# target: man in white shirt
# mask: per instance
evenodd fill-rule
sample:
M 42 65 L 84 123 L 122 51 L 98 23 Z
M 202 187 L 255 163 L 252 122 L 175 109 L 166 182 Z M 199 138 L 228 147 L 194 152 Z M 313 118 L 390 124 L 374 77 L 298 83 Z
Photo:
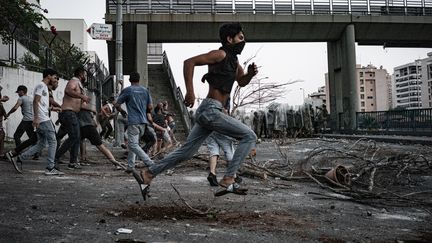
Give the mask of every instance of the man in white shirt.
M 49 117 L 49 94 L 48 85 L 52 85 L 53 81 L 58 79 L 58 75 L 57 71 L 48 68 L 43 71 L 43 81 L 37 85 L 34 90 L 33 109 L 33 126 L 36 131 L 38 139 L 37 143 L 24 152 L 18 155 L 17 160 L 20 162 L 31 158 L 34 154 L 39 153 L 48 143 L 48 156 L 47 158 L 48 164 L 46 168 L 45 175 L 61 175 L 65 174 L 57 169 L 54 161 L 57 143 L 54 126 Z M 15 158 L 11 158 L 12 162 L 16 168 L 16 162 Z

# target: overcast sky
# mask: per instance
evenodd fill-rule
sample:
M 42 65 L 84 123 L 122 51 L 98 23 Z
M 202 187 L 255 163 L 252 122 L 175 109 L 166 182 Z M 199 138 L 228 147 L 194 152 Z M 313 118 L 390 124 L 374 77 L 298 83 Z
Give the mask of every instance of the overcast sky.
M 307 94 L 317 91 L 317 88 L 324 85 L 324 75 L 327 71 L 327 62 L 326 43 L 247 43 L 243 52 L 239 58 L 240 63 L 257 54 L 254 61 L 259 67 L 259 77 L 269 77 L 264 81 L 283 82 L 298 80 L 304 81 L 289 86 L 286 97 L 279 101 L 293 105 L 298 105 L 302 103 L 303 97 L 302 87 Z M 356 46 L 356 61 L 363 66 L 371 64 L 377 67 L 383 66 L 392 75 L 394 67 L 408 63 L 420 58 L 426 58 L 428 52 L 432 52 L 431 48 L 384 48 L 381 46 Z M 104 23 L 105 5 L 105 0 L 41 0 L 41 6 L 49 11 L 47 18 L 83 18 L 89 27 L 93 23 Z M 182 65 L 184 60 L 192 56 L 206 52 L 219 47 L 219 43 L 209 44 L 199 43 L 195 44 L 164 44 L 163 47 L 167 54 L 177 83 L 185 93 L 182 72 Z M 88 49 L 96 51 L 107 66 L 108 62 L 107 46 L 105 41 L 93 40 L 89 37 Z M 202 98 L 206 97 L 207 86 L 200 83 L 201 76 L 206 72 L 206 67 L 198 67 L 194 77 L 194 82 L 196 95 Z M 245 34 L 247 42 L 247 29 Z

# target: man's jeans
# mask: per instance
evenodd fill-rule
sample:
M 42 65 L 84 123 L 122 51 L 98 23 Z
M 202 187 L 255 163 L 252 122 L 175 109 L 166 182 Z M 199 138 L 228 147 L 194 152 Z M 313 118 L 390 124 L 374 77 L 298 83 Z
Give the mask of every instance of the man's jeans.
M 146 128 L 146 130 L 144 134 L 143 138 L 146 144 L 141 148 L 144 150 L 144 152 L 148 153 L 150 149 L 156 142 L 156 133 L 154 129 L 154 128 L 149 125 L 147 125 Z
M 37 143 L 31 147 L 23 153 L 18 156 L 22 160 L 26 160 L 31 158 L 35 153 L 40 153 L 43 148 L 48 144 L 48 158 L 47 156 L 48 164 L 47 169 L 51 169 L 55 167 L 54 157 L 55 157 L 57 143 L 56 139 L 55 130 L 51 121 L 52 120 L 48 120 L 39 124 L 39 127 L 36 132 L 37 134 Z
M 15 143 L 16 147 L 20 146 L 21 144 L 21 137 L 25 132 L 30 140 L 33 136 L 34 138 L 32 139 L 36 140 L 36 135 L 33 129 L 33 121 L 21 121 L 16 130 L 13 136 L 14 138 Z
M 78 113 L 68 110 L 59 113 L 59 118 L 62 126 L 67 133 L 68 137 L 60 146 L 57 151 L 55 155 L 55 159 L 57 162 L 65 152 L 70 149 L 70 163 L 76 163 L 77 161 L 80 143 L 80 126 L 78 117 Z
M 117 118 L 115 124 L 115 131 L 116 135 L 115 140 L 115 146 L 120 146 L 120 145 L 125 143 L 124 138 L 125 140 L 125 138 L 124 134 L 127 126 L 127 118 L 123 117 L 120 113 L 118 115 L 117 113 Z
M 154 175 L 159 174 L 164 171 L 175 166 L 181 162 L 190 159 L 198 150 L 201 145 L 210 134 L 214 131 L 236 139 L 239 143 L 235 152 L 232 160 L 229 164 L 225 176 L 234 176 L 236 173 L 240 165 L 255 145 L 256 137 L 255 133 L 247 126 L 234 118 L 227 115 L 222 112 L 222 104 L 218 101 L 207 97 L 198 108 L 195 114 L 195 123 L 184 145 L 168 155 L 160 161 L 149 168 L 150 172 Z
M 136 155 L 148 166 L 150 166 L 154 164 L 154 163 L 150 158 L 139 145 L 140 138 L 144 135 L 146 128 L 146 124 L 138 124 L 134 125 L 128 125 L 127 133 L 128 137 L 128 143 L 129 151 L 127 161 L 128 159 L 128 167 L 129 169 L 133 169 L 135 167 L 135 163 Z
M 32 121 L 22 121 L 14 134 L 14 138 L 17 145 L 18 140 L 20 143 L 16 146 L 15 150 L 14 148 L 16 154 L 18 154 L 22 151 L 31 146 L 36 144 L 37 142 L 37 135 L 33 127 Z M 29 138 L 23 142 L 22 141 L 22 144 L 20 139 L 23 133 L 18 131 L 23 128 L 27 134 Z
M 215 156 L 220 156 L 220 149 L 222 149 L 224 153 L 225 159 L 229 162 L 232 160 L 234 151 L 233 140 L 229 137 L 216 132 L 213 132 L 207 139 L 207 147 L 209 151 L 209 155 L 210 157 Z

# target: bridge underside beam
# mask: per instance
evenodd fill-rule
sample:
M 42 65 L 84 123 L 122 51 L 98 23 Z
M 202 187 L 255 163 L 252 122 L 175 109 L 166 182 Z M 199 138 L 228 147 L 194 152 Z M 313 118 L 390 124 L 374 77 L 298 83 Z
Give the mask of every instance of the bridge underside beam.
M 347 26 L 351 24 L 355 26 L 355 41 L 360 45 L 381 45 L 387 47 L 432 47 L 432 16 L 370 16 L 338 15 L 264 15 L 242 14 L 131 14 L 124 14 L 123 21 L 124 73 L 128 75 L 136 66 L 137 24 L 145 24 L 147 28 L 147 43 L 184 43 L 219 42 L 217 33 L 221 23 L 239 21 L 244 25 L 248 42 L 332 42 L 337 41 L 345 30 Z M 115 48 L 114 41 L 108 41 L 110 73 L 113 73 Z M 115 23 L 115 15 L 106 14 L 106 23 Z

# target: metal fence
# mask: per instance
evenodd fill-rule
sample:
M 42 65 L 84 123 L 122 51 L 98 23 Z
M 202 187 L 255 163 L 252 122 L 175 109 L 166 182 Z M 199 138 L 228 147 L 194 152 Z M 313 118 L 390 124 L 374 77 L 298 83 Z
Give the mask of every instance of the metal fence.
M 358 112 L 356 116 L 357 130 L 381 131 L 394 132 L 415 132 L 420 133 L 425 132 L 430 134 L 432 131 L 432 108 L 427 108 L 425 109 L 397 110 L 386 111 L 366 112 Z
M 124 0 L 123 7 L 123 13 L 138 14 L 166 13 L 173 14 L 191 14 L 195 13 L 228 14 L 270 14 L 277 15 L 282 14 L 329 15 L 335 15 L 339 14 L 344 15 L 350 14 L 357 15 L 399 15 L 420 16 L 425 15 L 432 16 L 432 0 Z M 106 0 L 106 13 L 111 14 L 116 14 L 116 5 L 115 1 Z

